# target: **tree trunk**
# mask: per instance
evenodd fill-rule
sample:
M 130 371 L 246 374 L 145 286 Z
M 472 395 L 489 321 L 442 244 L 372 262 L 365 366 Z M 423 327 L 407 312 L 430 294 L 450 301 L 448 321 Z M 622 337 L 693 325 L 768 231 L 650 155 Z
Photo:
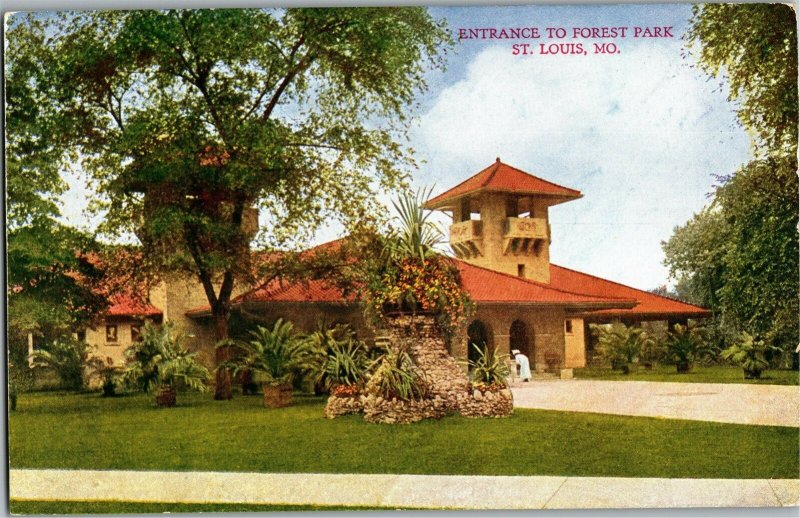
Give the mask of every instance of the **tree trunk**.
M 216 379 L 214 400 L 228 400 L 232 399 L 231 374 L 227 369 L 218 369 L 216 372 Z M 228 329 L 229 311 L 222 311 L 214 315 L 215 325 L 215 336 L 217 343 L 228 338 Z M 218 347 L 215 352 L 215 364 L 219 365 L 230 358 L 230 347 Z

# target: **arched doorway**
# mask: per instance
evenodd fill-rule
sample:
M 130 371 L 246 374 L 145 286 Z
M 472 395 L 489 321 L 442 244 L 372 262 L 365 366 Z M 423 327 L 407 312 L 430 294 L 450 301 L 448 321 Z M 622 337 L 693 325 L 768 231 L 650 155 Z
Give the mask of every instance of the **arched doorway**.
M 531 367 L 533 367 L 534 361 L 534 352 L 532 338 L 528 332 L 528 327 L 522 320 L 514 320 L 510 327 L 509 336 L 510 350 L 518 349 L 523 354 L 528 357 Z
M 476 361 L 478 358 L 478 353 L 473 345 L 477 345 L 480 349 L 485 351 L 491 344 L 491 334 L 488 326 L 479 320 L 474 320 L 469 326 L 467 332 L 468 337 L 467 339 L 468 357 L 469 361 Z

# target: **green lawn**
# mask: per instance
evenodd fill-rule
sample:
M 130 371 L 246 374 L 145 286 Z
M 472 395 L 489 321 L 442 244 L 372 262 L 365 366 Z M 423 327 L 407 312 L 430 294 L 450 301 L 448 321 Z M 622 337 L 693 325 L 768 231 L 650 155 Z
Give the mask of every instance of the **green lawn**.
M 619 371 L 615 371 L 608 367 L 590 367 L 574 369 L 574 377 L 582 379 L 653 381 L 711 383 L 747 383 L 785 385 L 799 385 L 798 371 L 785 369 L 764 371 L 760 379 L 754 380 L 744 379 L 742 368 L 730 366 L 705 366 L 696 365 L 691 373 L 677 374 L 675 365 L 656 365 L 651 371 L 640 366 L 637 371 L 626 375 Z
M 215 504 L 150 503 L 107 501 L 77 501 L 71 502 L 10 500 L 9 510 L 14 514 L 38 515 L 91 514 L 137 514 L 188 513 L 209 512 L 213 513 L 230 512 L 277 512 L 286 511 L 291 512 L 308 511 L 389 510 L 385 508 L 353 507 L 334 507 L 290 505 L 240 504 L 233 503 Z
M 454 416 L 445 419 L 398 426 L 368 424 L 358 415 L 328 421 L 322 417 L 323 398 L 299 397 L 293 407 L 275 410 L 262 409 L 259 397 L 239 397 L 227 402 L 213 401 L 210 395 L 181 395 L 176 409 L 156 409 L 149 398 L 141 395 L 104 399 L 95 394 L 23 394 L 17 411 L 9 417 L 11 468 L 53 468 L 299 472 L 614 476 L 643 477 L 782 478 L 797 478 L 799 429 L 549 411 L 517 410 L 512 418 L 475 420 Z

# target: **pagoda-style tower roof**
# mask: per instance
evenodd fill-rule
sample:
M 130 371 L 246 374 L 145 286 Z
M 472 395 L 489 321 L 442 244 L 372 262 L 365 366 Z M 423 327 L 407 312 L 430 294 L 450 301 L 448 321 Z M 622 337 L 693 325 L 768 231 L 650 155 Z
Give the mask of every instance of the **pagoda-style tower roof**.
M 508 193 L 523 196 L 534 196 L 539 199 L 547 200 L 547 205 L 554 205 L 582 197 L 581 191 L 565 187 L 540 178 L 504 163 L 498 157 L 495 163 L 447 191 L 429 200 L 425 205 L 427 209 L 450 210 L 465 196 L 473 195 L 482 192 Z

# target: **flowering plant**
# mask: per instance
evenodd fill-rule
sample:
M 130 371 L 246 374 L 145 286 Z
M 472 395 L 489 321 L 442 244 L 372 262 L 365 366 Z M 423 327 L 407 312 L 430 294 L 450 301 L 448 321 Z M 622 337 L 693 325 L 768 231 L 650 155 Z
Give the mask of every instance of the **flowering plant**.
M 436 225 L 428 219 L 430 213 L 422 208 L 429 191 L 423 191 L 415 195 L 407 194 L 394 203 L 398 216 L 399 224 L 386 236 L 377 236 L 380 253 L 374 262 L 366 265 L 367 275 L 363 296 L 367 317 L 374 321 L 380 321 L 389 313 L 401 311 L 436 314 L 440 328 L 449 335 L 465 322 L 472 306 L 466 291 L 462 289 L 458 270 L 452 261 L 437 251 L 436 247 L 442 243 L 443 235 Z

